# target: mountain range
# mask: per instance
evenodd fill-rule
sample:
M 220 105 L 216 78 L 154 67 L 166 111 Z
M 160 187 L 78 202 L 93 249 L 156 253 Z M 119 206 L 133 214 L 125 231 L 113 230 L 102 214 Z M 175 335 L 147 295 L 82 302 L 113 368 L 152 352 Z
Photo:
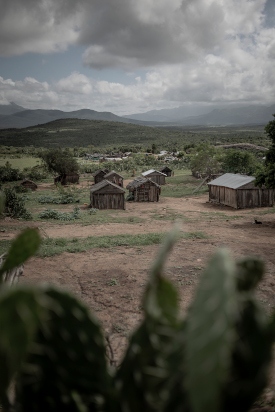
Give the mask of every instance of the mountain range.
M 109 112 L 98 112 L 94 110 L 84 109 L 68 112 L 60 110 L 27 109 L 12 102 L 7 105 L 0 105 L 0 129 L 15 128 L 23 128 L 47 123 L 55 120 L 72 118 L 76 119 L 99 120 L 127 123 L 131 123 L 149 126 L 215 126 L 264 125 L 270 121 L 275 110 L 275 104 L 268 106 L 263 105 L 235 106 L 230 106 L 219 108 L 197 106 L 194 110 L 183 106 L 172 109 L 167 109 L 155 110 L 142 113 L 133 114 L 122 117 Z M 191 116 L 191 113 L 196 114 Z

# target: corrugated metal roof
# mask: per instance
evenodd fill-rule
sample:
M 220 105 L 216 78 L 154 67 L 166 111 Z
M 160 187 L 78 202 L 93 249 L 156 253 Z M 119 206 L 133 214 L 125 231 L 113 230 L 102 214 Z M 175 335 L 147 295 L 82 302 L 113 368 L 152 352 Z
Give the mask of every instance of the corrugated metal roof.
M 142 176 L 147 176 L 153 173 L 155 173 L 166 176 L 164 173 L 157 171 L 153 169 L 151 169 L 142 173 Z
M 254 181 L 256 177 L 244 175 L 237 174 L 227 173 L 219 177 L 208 183 L 208 185 L 221 186 L 229 188 L 236 189 Z
M 114 188 L 118 189 L 122 192 L 125 192 L 125 190 L 121 187 L 105 179 L 98 183 L 92 186 L 90 190 L 91 193 L 96 192 L 96 191 L 101 189 L 109 185 L 113 186 Z

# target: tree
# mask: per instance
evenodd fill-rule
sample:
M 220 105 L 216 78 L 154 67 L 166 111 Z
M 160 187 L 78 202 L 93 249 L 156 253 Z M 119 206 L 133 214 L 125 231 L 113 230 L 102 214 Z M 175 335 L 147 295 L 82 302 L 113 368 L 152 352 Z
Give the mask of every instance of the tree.
M 49 172 L 58 174 L 63 175 L 71 173 L 77 173 L 79 170 L 79 166 L 76 159 L 73 156 L 71 152 L 67 150 L 57 149 L 51 149 L 40 154 L 40 157 L 43 161 L 45 166 Z
M 265 164 L 265 165 L 264 169 L 257 174 L 256 179 L 256 184 L 259 186 L 265 185 L 268 188 L 275 188 L 275 114 L 273 114 L 274 119 L 268 123 L 265 127 L 265 132 L 271 140 L 272 144 L 266 155 Z
M 204 177 L 219 173 L 221 169 L 220 159 L 220 155 L 215 147 L 208 144 L 201 144 L 196 147 L 191 157 L 190 163 L 190 167 L 193 176 Z
M 228 149 L 225 154 L 222 161 L 222 168 L 224 172 L 229 173 L 237 173 L 250 175 L 254 174 L 259 166 L 259 163 L 255 155 L 249 152 L 240 150 Z

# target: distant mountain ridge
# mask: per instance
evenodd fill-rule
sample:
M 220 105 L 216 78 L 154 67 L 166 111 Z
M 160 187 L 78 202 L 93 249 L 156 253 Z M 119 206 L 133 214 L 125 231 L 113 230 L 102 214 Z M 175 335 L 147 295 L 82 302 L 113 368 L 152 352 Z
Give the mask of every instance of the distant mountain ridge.
M 164 109 L 149 111 L 144 113 L 132 114 L 125 116 L 127 118 L 136 119 L 142 121 L 156 121 L 166 123 L 168 122 L 180 125 L 193 126 L 227 126 L 238 125 L 261 124 L 265 124 L 272 119 L 272 116 L 275 112 L 275 104 L 270 106 L 260 105 L 253 105 L 245 106 L 239 105 L 223 107 L 218 109 L 212 106 L 199 106 L 192 109 L 190 107 L 182 106 L 172 109 Z M 189 114 L 193 111 L 192 115 Z
M 184 106 L 172 109 L 155 110 L 143 113 L 129 115 L 122 117 L 116 115 L 111 112 L 98 112 L 94 110 L 84 109 L 69 112 L 65 112 L 61 110 L 27 109 L 12 102 L 8 105 L 0 105 L 0 129 L 17 128 L 23 128 L 47 123 L 55 120 L 64 119 L 75 119 L 98 120 L 127 123 L 150 126 L 222 126 L 245 125 L 262 125 L 272 120 L 272 114 L 275 113 L 275 104 L 269 106 L 257 105 L 226 107 L 218 109 L 217 108 L 200 106 L 192 109 Z M 197 115 L 190 116 L 191 111 Z
M 5 105 L 0 105 L 0 129 L 13 128 L 23 128 L 33 126 L 40 124 L 44 124 L 55 120 L 72 118 L 73 119 L 99 120 L 110 121 L 114 121 L 118 122 L 140 124 L 141 122 L 134 119 L 132 120 L 117 116 L 110 112 L 98 112 L 93 110 L 87 109 L 83 109 L 69 112 L 65 112 L 60 110 L 30 109 L 25 109 L 18 106 L 18 110 L 14 107 L 13 106 L 14 111 L 10 114 L 6 114 L 8 110 Z

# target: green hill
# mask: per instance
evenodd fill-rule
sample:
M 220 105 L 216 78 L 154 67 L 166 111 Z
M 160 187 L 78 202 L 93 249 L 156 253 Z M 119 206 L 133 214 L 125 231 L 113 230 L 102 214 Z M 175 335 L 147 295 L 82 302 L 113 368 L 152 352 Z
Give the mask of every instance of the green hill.
M 208 141 L 212 143 L 223 143 L 246 142 L 264 145 L 264 136 L 263 127 L 235 128 L 226 128 L 172 127 L 168 128 L 162 127 L 150 127 L 133 124 L 110 121 L 75 119 L 60 119 L 45 124 L 19 129 L 4 129 L 0 130 L 0 145 L 20 147 L 29 146 L 50 148 L 57 147 L 86 147 L 92 144 L 95 148 L 106 147 L 136 146 L 149 147 L 154 143 L 159 147 L 167 148 L 172 150 L 176 147 L 179 151 L 184 145 L 204 141 Z

